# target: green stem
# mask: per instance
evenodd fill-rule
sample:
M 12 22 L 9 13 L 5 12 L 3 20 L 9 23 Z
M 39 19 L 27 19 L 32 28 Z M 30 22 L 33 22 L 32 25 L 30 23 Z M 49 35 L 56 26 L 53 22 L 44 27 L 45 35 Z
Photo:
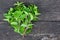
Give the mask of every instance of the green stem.
M 28 28 L 26 28 L 23 34 L 23 39 L 26 34 L 26 32 Z

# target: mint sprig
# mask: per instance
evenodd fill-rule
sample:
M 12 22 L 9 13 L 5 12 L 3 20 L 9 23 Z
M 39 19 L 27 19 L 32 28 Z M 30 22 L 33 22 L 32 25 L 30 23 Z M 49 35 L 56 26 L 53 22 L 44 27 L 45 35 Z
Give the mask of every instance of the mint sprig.
M 25 35 L 31 32 L 31 30 L 33 26 L 32 21 L 35 21 L 38 17 L 37 16 L 39 15 L 37 6 L 32 4 L 30 5 L 27 6 L 29 7 L 25 6 L 26 5 L 22 2 L 18 2 L 14 4 L 15 7 L 10 8 L 8 12 L 4 14 L 5 19 L 4 20 L 9 22 L 12 27 L 14 28 L 14 32 L 16 32 L 23 36 L 24 35 Z

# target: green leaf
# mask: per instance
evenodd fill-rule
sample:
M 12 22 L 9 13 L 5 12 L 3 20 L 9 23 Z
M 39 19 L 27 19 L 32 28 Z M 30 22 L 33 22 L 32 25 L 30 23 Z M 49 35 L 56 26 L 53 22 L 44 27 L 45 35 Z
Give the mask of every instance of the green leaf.
M 22 2 L 18 2 L 13 5 L 21 6 L 20 5 L 24 3 Z
M 9 18 L 13 17 L 11 15 L 6 13 L 5 15 L 4 13 L 5 18 L 9 19 Z
M 16 20 L 19 20 L 21 15 L 22 15 L 23 12 L 21 11 L 15 11 L 13 15 Z
M 17 25 L 19 23 L 15 22 L 11 22 L 11 25 Z
M 33 21 L 37 21 L 38 19 L 38 17 L 34 16 L 34 17 Z
M 34 24 L 28 24 L 28 26 L 32 26 Z
M 7 19 L 11 18 L 11 16 L 7 16 L 9 15 L 5 16 Z
M 28 12 L 24 11 L 25 14 L 28 15 Z
M 37 11 L 37 6 L 34 5 L 34 10 Z
M 34 11 L 35 15 L 38 15 L 41 14 L 36 11 Z
M 6 13 L 2 15 L 6 16 L 8 14 Z
M 18 27 L 14 27 L 14 32 L 20 33 L 19 32 L 19 31 Z
M 19 32 L 20 30 L 20 33 L 22 36 L 25 30 L 25 27 L 21 26 Z
M 31 31 L 31 29 L 27 29 L 26 34 L 29 34 Z
M 16 25 L 12 25 L 13 29 L 14 27 L 14 32 L 20 33 L 19 32 L 20 28 Z
M 29 28 L 32 28 L 33 24 L 28 24 Z
M 5 21 L 9 21 L 9 19 L 2 19 Z
M 22 25 L 20 26 L 27 27 L 27 25 L 25 24 L 20 24 Z
M 31 19 L 29 20 L 33 20 L 33 16 L 30 12 L 29 15 L 30 13 L 30 17 Z
M 25 20 L 23 19 L 26 18 L 26 14 L 22 14 L 20 17 L 21 20 Z
M 13 8 L 10 8 L 10 11 L 13 11 Z

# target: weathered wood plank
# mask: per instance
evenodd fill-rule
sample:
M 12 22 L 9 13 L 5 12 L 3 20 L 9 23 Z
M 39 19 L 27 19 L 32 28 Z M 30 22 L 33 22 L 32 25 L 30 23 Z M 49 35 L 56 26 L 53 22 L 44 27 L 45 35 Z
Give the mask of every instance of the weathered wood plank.
M 38 35 L 41 35 L 41 32 L 43 34 L 42 37 L 45 37 L 43 35 L 52 35 L 52 34 L 55 36 L 55 35 L 59 36 L 60 35 L 60 22 L 34 22 L 33 30 L 32 30 L 32 33 L 30 33 L 30 35 L 27 36 L 23 39 L 28 40 L 29 39 L 29 40 L 31 39 L 31 40 L 34 40 L 36 38 L 36 40 L 41 38 L 41 36 L 38 36 Z M 3 39 L 4 40 L 5 39 L 6 40 L 10 39 L 10 40 L 13 40 L 14 39 L 14 40 L 20 39 L 23 40 L 21 37 L 18 33 L 16 33 L 11 29 L 11 27 L 9 26 L 9 24 L 0 22 L 1 24 L 0 24 L 0 39 Z M 12 37 L 14 37 L 12 38 Z M 48 34 L 47 34 L 48 33 Z M 32 35 L 31 35 L 32 34 Z
M 40 17 L 39 15 L 39 20 L 42 20 L 45 21 L 43 20 L 48 21 L 60 21 L 60 12 L 44 12 L 46 13 L 41 13 Z
M 36 33 L 34 32 L 39 33 L 55 33 L 60 34 L 60 22 L 34 22 L 33 33 Z M 3 30 L 7 29 L 5 30 L 7 30 L 11 28 L 9 24 L 4 22 L 0 22 L 0 31 Z
M 59 23 L 60 19 L 60 0 L 0 0 L 0 40 L 23 40 L 20 36 L 19 34 L 15 33 L 14 33 L 12 29 L 9 29 L 12 27 L 9 27 L 9 24 L 5 22 L 2 22 L 3 17 L 4 19 L 3 15 L 8 9 L 8 8 L 13 6 L 13 2 L 14 3 L 17 1 L 22 1 L 28 3 L 33 3 L 37 5 L 39 9 L 39 10 L 41 13 L 41 15 L 39 17 L 39 21 L 34 23 L 34 25 L 33 29 L 32 34 L 35 34 L 40 33 L 38 34 L 43 33 L 51 33 L 49 34 L 53 33 L 51 34 L 57 34 L 58 38 L 58 39 L 55 40 L 60 40 L 60 21 Z M 28 36 L 23 39 L 26 40 L 42 40 L 43 37 L 39 36 L 38 37 L 36 36 L 37 37 L 33 36 L 29 36 L 28 34 Z M 42 21 L 42 22 L 41 23 L 41 21 Z M 44 22 L 43 23 L 43 21 L 44 21 Z M 54 22 L 55 21 L 57 22 Z M 58 34 L 59 34 L 59 35 L 58 36 Z
M 39 33 L 55 33 L 60 34 L 60 22 L 36 22 L 34 25 L 33 29 L 33 33 L 36 33 L 34 32 Z
M 39 16 L 39 20 L 54 21 L 60 21 L 60 0 L 44 0 L 46 1 L 42 0 L 28 0 L 30 1 L 26 0 L 19 0 L 17 1 L 22 1 L 26 3 L 33 3 L 37 5 L 39 9 L 40 13 L 41 11 L 41 16 Z M 3 17 L 2 15 L 8 10 L 8 8 L 13 6 L 13 4 L 18 0 L 6 0 L 8 1 L 3 0 L 5 1 L 1 0 L 0 3 L 0 20 L 4 18 Z
M 0 22 L 0 31 L 10 29 L 9 24 L 6 22 Z

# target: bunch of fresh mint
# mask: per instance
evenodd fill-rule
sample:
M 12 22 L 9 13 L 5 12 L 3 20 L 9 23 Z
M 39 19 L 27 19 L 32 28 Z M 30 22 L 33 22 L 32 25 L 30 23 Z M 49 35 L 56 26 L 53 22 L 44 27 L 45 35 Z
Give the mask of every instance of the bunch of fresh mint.
M 4 20 L 9 22 L 14 29 L 14 32 L 16 32 L 22 35 L 25 35 L 31 32 L 32 26 L 33 26 L 32 21 L 38 20 L 37 19 L 38 14 L 39 15 L 38 11 L 37 6 L 32 4 L 27 6 L 23 4 L 25 3 L 22 2 L 18 2 L 14 4 L 14 7 L 10 8 L 7 13 L 4 14 L 5 19 Z

